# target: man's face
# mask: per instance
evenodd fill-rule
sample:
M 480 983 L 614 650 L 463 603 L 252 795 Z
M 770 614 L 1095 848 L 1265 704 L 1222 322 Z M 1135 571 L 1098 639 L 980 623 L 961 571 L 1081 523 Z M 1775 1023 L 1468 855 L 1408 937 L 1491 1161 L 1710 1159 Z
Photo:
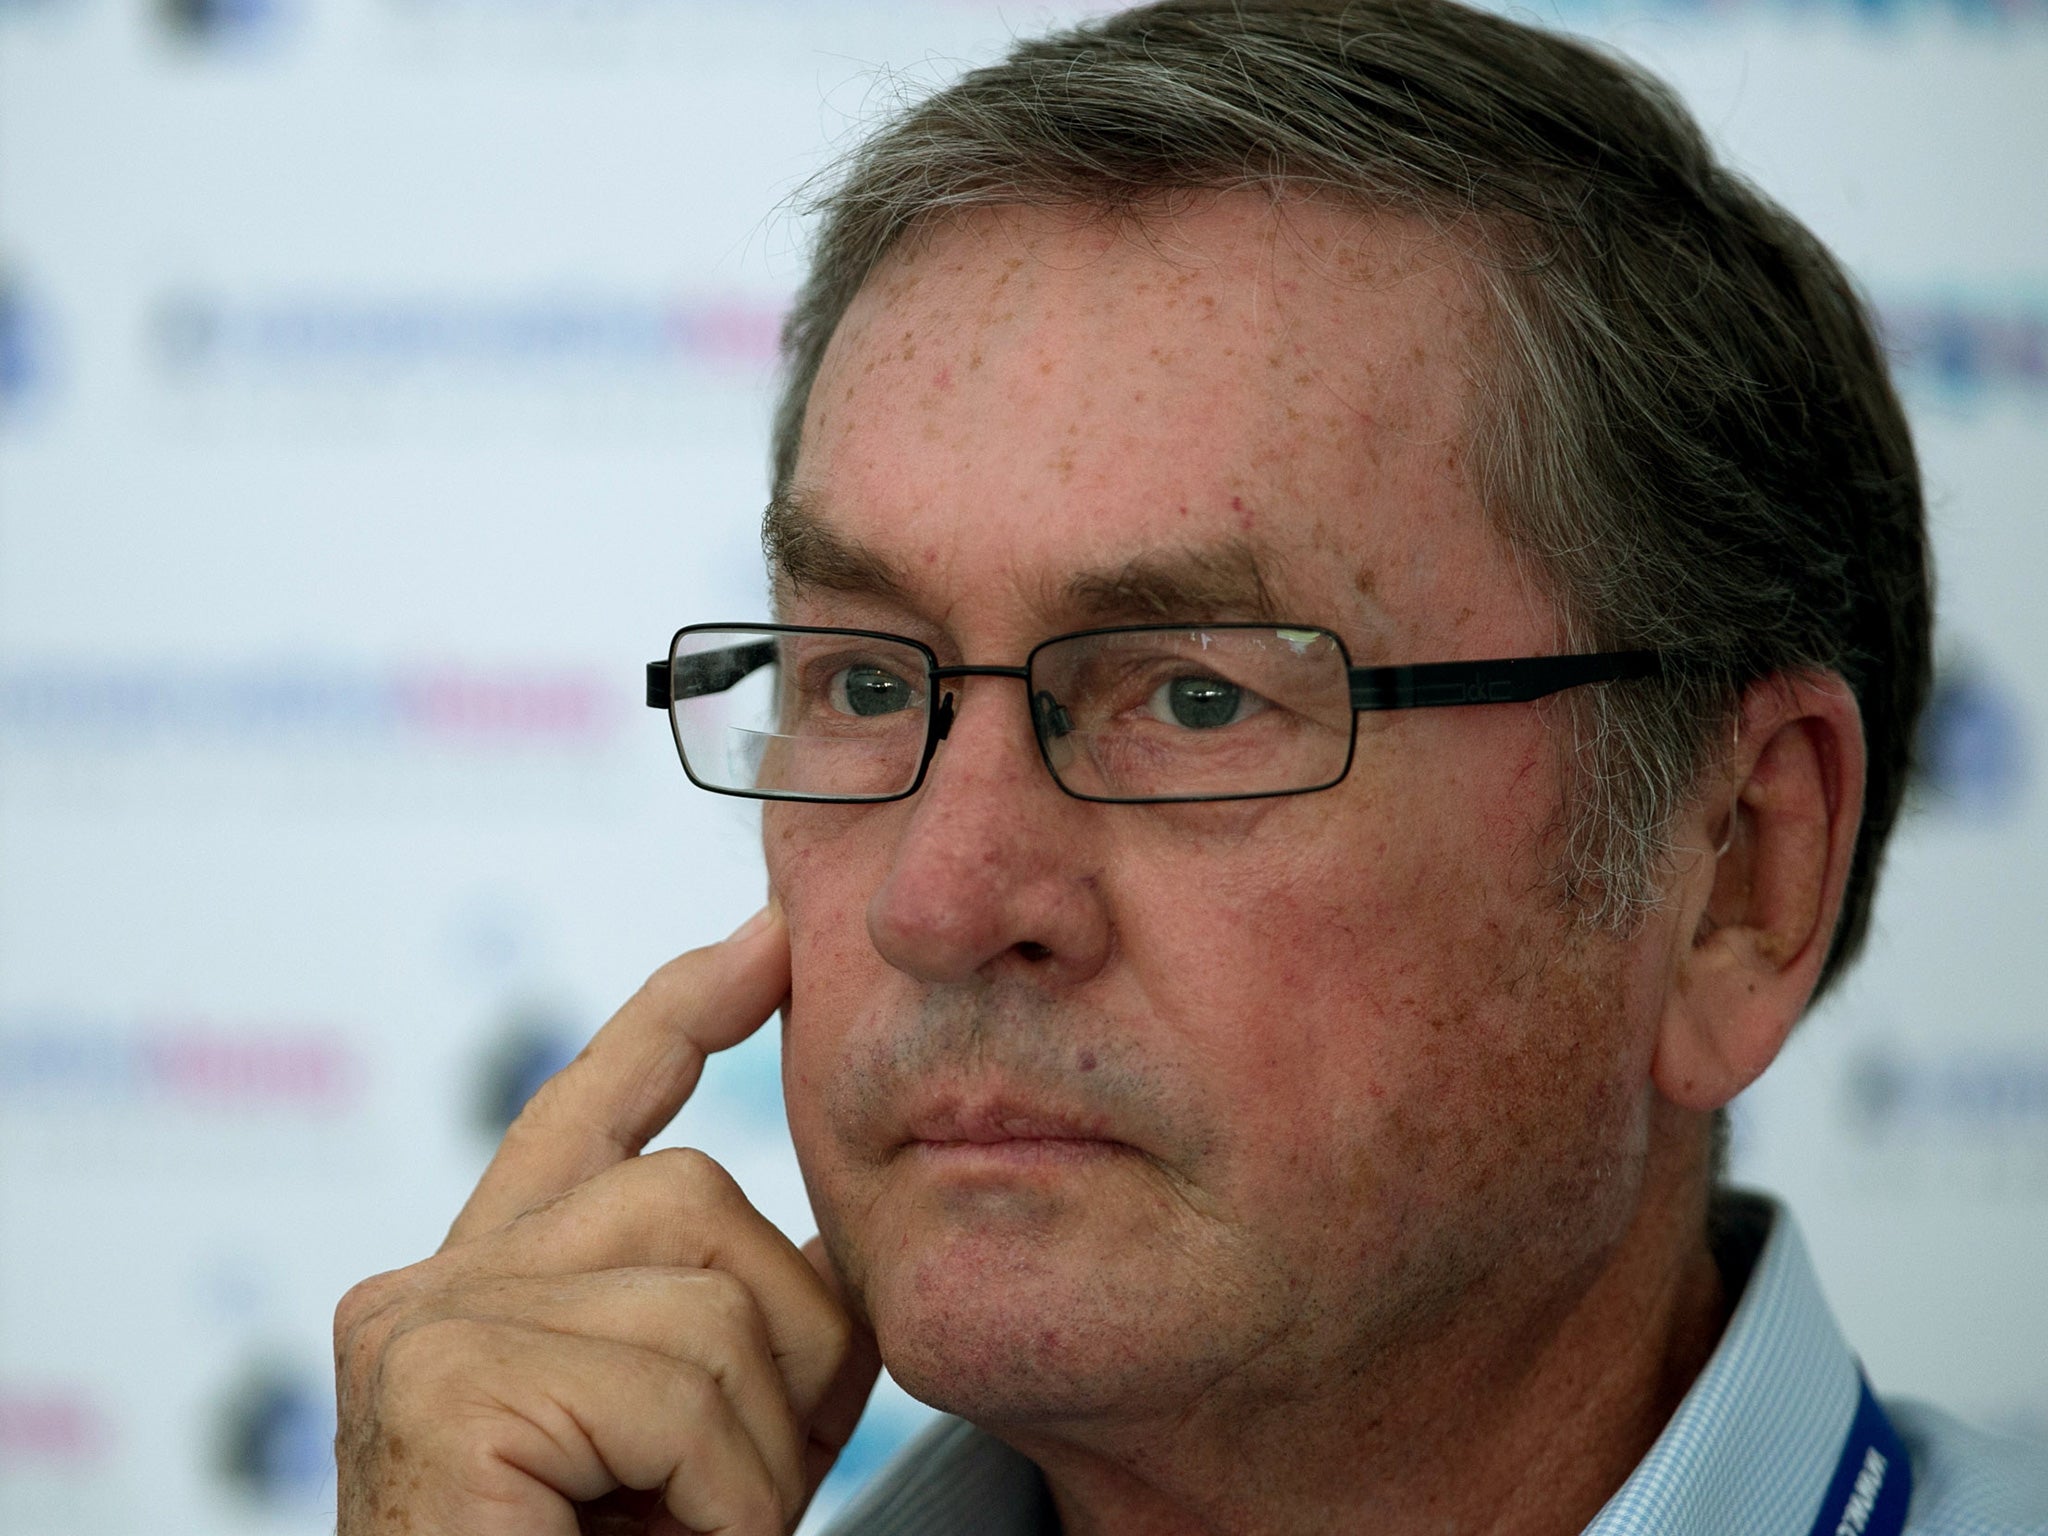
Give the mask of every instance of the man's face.
M 1063 796 L 1037 755 L 1022 685 L 1002 677 L 957 681 L 958 717 L 917 796 L 878 806 L 771 805 L 764 840 L 794 945 L 784 1076 L 792 1131 L 826 1243 L 899 1379 L 919 1396 L 997 1427 L 1134 1418 L 1297 1393 L 1301 1383 L 1374 1370 L 1479 1317 L 1508 1332 L 1533 1322 L 1584 1277 L 1627 1222 L 1645 1133 L 1648 1039 L 1624 947 L 1575 934 L 1551 889 L 1561 778 L 1553 722 L 1533 705 L 1361 715 L 1353 770 L 1334 790 L 1218 805 L 1102 805 Z M 1481 515 L 1467 463 L 1468 378 L 1485 341 L 1466 266 L 1413 226 L 1247 193 L 1131 228 L 1054 211 L 980 212 L 892 257 L 846 316 L 814 387 L 794 486 L 810 533 L 781 603 L 788 622 L 890 630 L 923 640 L 947 663 L 1017 665 L 1038 640 L 1093 624 L 1267 619 L 1334 628 L 1360 665 L 1532 655 L 1560 649 L 1558 623 Z

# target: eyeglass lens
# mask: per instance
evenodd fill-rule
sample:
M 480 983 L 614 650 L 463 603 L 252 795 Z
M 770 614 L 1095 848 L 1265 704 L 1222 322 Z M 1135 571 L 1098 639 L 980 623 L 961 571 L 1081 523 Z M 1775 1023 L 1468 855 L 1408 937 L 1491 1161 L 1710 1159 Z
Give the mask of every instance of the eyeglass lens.
M 1029 659 L 1029 706 L 1047 763 L 1065 788 L 1081 797 L 1117 800 L 1186 799 L 1282 793 L 1324 786 L 1341 777 L 1349 758 L 1353 720 L 1345 658 L 1333 635 L 1314 630 L 1224 627 L 1109 631 L 1064 637 L 1040 646 Z M 924 761 L 934 695 L 926 654 L 911 645 L 850 632 L 795 633 L 736 628 L 692 631 L 681 636 L 671 659 L 671 713 L 685 765 L 707 787 L 763 795 L 840 800 L 890 799 L 910 791 Z

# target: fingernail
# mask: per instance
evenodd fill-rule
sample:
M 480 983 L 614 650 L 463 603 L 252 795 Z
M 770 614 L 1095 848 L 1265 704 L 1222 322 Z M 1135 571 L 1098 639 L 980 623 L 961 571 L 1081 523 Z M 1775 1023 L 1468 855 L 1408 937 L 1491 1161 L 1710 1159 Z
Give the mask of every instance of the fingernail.
M 730 935 L 725 942 L 730 943 L 747 940 L 755 936 L 769 925 L 776 916 L 775 904 L 771 901 L 748 919 Z

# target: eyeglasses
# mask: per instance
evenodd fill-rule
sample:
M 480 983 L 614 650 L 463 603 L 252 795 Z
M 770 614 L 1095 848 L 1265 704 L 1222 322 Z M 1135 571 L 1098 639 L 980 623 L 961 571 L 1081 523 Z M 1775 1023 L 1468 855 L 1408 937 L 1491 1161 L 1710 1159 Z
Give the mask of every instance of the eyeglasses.
M 986 675 L 1023 681 L 1041 757 L 1062 791 L 1081 800 L 1121 803 L 1211 801 L 1302 794 L 1332 787 L 1347 775 L 1355 750 L 1355 712 L 1521 702 L 1579 686 L 1661 676 L 1661 653 L 1642 650 L 1354 669 L 1339 636 L 1319 627 L 1234 624 L 1103 628 L 1058 636 L 1034 646 L 1021 667 L 946 666 L 921 642 L 881 632 L 774 625 L 705 624 L 680 629 L 666 659 L 647 666 L 647 704 L 667 710 L 683 767 L 693 783 L 713 792 L 763 799 L 860 803 L 903 799 L 917 790 L 957 714 L 953 679 Z

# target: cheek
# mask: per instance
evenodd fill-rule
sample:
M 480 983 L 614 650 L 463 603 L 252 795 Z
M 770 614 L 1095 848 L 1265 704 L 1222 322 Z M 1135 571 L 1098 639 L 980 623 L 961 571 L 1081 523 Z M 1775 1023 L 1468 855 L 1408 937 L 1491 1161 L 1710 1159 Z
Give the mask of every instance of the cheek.
M 860 1012 L 859 1000 L 883 967 L 866 932 L 865 910 L 874 881 L 861 859 L 861 811 L 770 803 L 763 808 L 763 842 L 770 887 L 781 901 L 791 937 L 791 999 L 785 1010 L 783 1044 L 785 1091 L 793 1132 L 804 1135 L 799 1123 L 818 1101 L 818 1078 L 827 1071 L 838 1037 Z
M 770 888 L 782 903 L 799 965 L 797 983 L 836 973 L 857 952 L 871 949 L 865 938 L 866 903 L 881 879 L 882 860 L 868 855 L 876 845 L 876 812 L 873 808 L 802 805 L 768 802 L 763 809 L 763 847 Z M 802 963 L 814 957 L 841 962 L 839 967 L 810 967 Z
M 1489 1269 L 1503 1235 L 1537 1229 L 1547 1212 L 1574 1207 L 1591 1215 L 1621 1189 L 1613 1174 L 1642 1133 L 1639 1098 L 1627 1086 L 1646 1064 L 1631 1061 L 1625 1018 L 1599 960 L 1540 901 L 1507 911 L 1483 874 L 1437 868 L 1427 882 L 1403 881 L 1409 893 L 1351 885 L 1347 901 L 1327 887 L 1267 899 L 1261 919 L 1238 924 L 1232 941 L 1242 959 L 1233 986 L 1209 988 L 1213 1096 L 1231 1106 L 1232 1145 L 1251 1154 L 1230 1160 L 1223 1203 L 1312 1266 L 1347 1275 L 1420 1264 L 1415 1286 L 1461 1284 Z
M 1119 882 L 1132 923 L 1144 926 L 1148 911 L 1172 914 L 1155 926 L 1191 966 L 1190 983 L 1241 989 L 1290 1015 L 1308 1007 L 1379 1012 L 1393 1001 L 1444 1011 L 1484 973 L 1500 968 L 1496 951 L 1513 946 L 1509 929 L 1550 905 L 1544 882 L 1544 808 L 1555 802 L 1555 773 L 1546 771 L 1542 740 L 1527 730 L 1481 731 L 1500 740 L 1437 742 L 1419 715 L 1420 730 L 1361 737 L 1353 775 L 1333 791 L 1275 803 L 1253 824 L 1192 827 L 1179 845 L 1132 851 L 1144 883 Z
M 1173 917 L 1128 934 L 1131 956 L 1164 1011 L 1207 1020 L 1202 1046 L 1236 1102 L 1277 1154 L 1288 1145 L 1353 1148 L 1370 1168 L 1459 1161 L 1527 1133 L 1516 1125 L 1525 1107 L 1571 1082 L 1595 1101 L 1607 1099 L 1618 1077 L 1612 1033 L 1595 1022 L 1610 1006 L 1573 955 L 1569 921 L 1546 887 L 1544 834 L 1557 787 L 1542 736 L 1466 716 L 1484 740 L 1463 756 L 1431 751 L 1368 763 L 1363 739 L 1355 783 L 1295 802 L 1242 839 L 1213 838 L 1151 871 Z M 1143 890 L 1127 890 L 1131 912 L 1142 910 Z

